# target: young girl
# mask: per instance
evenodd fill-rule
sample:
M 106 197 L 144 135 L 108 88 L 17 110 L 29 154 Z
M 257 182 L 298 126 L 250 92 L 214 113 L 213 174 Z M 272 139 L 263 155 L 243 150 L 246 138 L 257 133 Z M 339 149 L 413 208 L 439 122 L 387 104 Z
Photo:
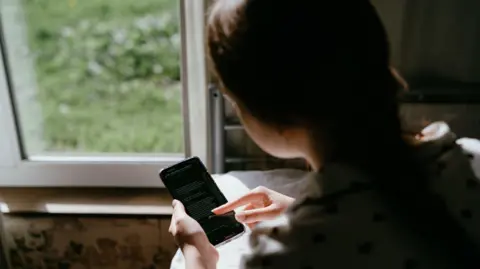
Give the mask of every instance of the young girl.
M 419 139 L 402 129 L 397 100 L 399 84 L 390 68 L 387 36 L 373 6 L 366 0 L 328 1 L 298 0 L 217 0 L 213 5 L 207 26 L 209 52 L 226 98 L 232 102 L 250 137 L 265 151 L 279 158 L 305 158 L 314 170 L 306 193 L 296 200 L 264 188 L 259 188 L 239 199 L 214 210 L 218 215 L 245 205 L 237 215 L 238 220 L 254 227 L 251 236 L 251 255 L 243 257 L 243 268 L 374 268 L 382 269 L 391 268 L 480 268 L 478 246 L 480 239 L 480 192 L 468 161 L 455 142 L 455 138 L 446 125 L 438 124 L 432 135 Z M 170 229 L 184 254 L 187 268 L 216 268 L 218 253 L 210 243 L 198 223 L 187 215 L 181 203 L 174 200 L 174 212 Z

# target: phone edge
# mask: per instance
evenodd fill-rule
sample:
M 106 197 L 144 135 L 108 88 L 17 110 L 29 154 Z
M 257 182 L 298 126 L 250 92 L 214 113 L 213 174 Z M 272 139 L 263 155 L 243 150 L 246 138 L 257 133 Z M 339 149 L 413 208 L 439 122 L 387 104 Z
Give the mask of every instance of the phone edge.
M 177 163 L 161 169 L 158 171 L 158 175 L 163 184 L 165 185 L 163 178 L 163 174 L 162 172 L 181 163 L 188 162 L 192 160 L 198 160 L 198 161 L 209 175 L 214 183 L 217 189 L 227 202 L 228 202 L 228 200 L 220 189 L 210 173 L 199 157 L 195 156 L 194 156 L 187 158 Z M 246 233 L 246 228 L 244 224 L 242 224 L 243 230 L 243 231 L 232 237 L 218 244 L 214 245 L 216 248 L 224 245 L 232 241 L 237 239 Z M 166 188 L 172 198 L 175 199 L 172 194 L 168 188 Z
M 240 233 L 220 243 L 213 246 L 216 248 L 220 247 L 237 239 L 246 233 L 246 228 L 244 227 L 243 231 Z

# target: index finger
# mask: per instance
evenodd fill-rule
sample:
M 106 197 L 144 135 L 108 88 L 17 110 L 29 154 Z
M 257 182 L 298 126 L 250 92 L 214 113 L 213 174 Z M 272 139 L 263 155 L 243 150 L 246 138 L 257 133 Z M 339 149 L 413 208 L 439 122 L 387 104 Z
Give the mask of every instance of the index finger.
M 217 215 L 225 214 L 226 213 L 232 211 L 237 208 L 248 204 L 254 202 L 263 200 L 265 194 L 263 193 L 255 192 L 251 192 L 233 201 L 231 201 L 212 210 L 213 213 Z

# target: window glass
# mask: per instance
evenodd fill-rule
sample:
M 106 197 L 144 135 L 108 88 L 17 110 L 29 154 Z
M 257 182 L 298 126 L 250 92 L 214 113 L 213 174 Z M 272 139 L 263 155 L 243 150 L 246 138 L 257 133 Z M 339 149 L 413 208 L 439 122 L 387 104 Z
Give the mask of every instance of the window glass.
M 122 154 L 141 153 L 183 154 L 183 138 L 182 95 L 180 79 L 180 55 L 181 47 L 178 0 L 2 0 L 0 4 L 3 38 L 11 91 L 13 97 L 24 154 L 28 155 L 118 153 Z

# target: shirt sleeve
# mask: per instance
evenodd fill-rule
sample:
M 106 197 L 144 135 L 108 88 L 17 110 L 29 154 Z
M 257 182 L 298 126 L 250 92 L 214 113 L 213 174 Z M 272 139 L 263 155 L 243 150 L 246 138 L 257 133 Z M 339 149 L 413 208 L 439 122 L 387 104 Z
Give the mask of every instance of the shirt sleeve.
M 334 226 L 335 221 L 331 222 L 325 222 L 325 214 L 321 213 L 323 209 L 304 207 L 294 214 L 284 215 L 274 221 L 261 223 L 258 227 L 253 230 L 250 236 L 250 244 L 251 250 L 250 254 L 243 257 L 242 268 L 247 269 L 266 269 L 270 268 L 281 269 L 314 269 L 318 263 L 318 257 L 328 256 L 330 251 L 335 251 L 335 249 L 329 249 L 326 244 L 323 248 L 322 245 L 325 243 L 326 237 L 322 230 L 330 230 L 329 227 Z
M 320 201 L 299 201 L 299 206 L 291 209 L 287 214 L 272 222 L 261 223 L 250 235 L 250 253 L 243 257 L 241 269 L 276 269 L 357 268 L 389 268 L 393 259 L 409 257 L 403 253 L 404 249 L 400 249 L 390 243 L 397 239 L 390 236 L 388 224 L 385 220 L 389 217 L 379 204 L 379 198 L 370 191 L 363 191 L 347 195 L 339 199 L 324 199 Z M 397 262 L 402 263 L 403 259 Z M 407 250 L 411 246 L 407 245 Z
M 242 264 L 244 269 L 277 268 L 293 268 L 290 261 L 297 260 L 299 257 L 294 256 L 295 248 L 289 244 L 284 235 L 288 233 L 290 229 L 289 220 L 288 216 L 285 215 L 274 221 L 262 223 L 251 232 L 250 239 L 251 254 L 244 256 Z

